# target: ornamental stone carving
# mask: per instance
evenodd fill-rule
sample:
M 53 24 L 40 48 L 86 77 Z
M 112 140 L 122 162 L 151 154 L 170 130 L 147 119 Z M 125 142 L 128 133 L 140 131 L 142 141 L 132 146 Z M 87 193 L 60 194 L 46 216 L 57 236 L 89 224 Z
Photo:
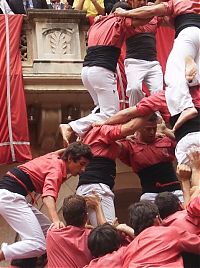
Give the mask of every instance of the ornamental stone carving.
M 51 29 L 44 32 L 43 35 L 46 36 L 47 40 L 49 40 L 49 44 L 51 53 L 54 54 L 61 54 L 63 55 L 68 54 L 72 54 L 71 44 L 73 29 L 67 29 L 53 28 L 55 29 Z

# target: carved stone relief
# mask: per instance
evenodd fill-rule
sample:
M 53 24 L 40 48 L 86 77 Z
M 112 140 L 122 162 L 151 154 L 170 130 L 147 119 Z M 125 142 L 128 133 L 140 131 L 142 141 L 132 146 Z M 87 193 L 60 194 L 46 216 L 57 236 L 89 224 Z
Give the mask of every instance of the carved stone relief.
M 37 59 L 61 60 L 81 60 L 80 40 L 78 24 L 74 23 L 40 23 L 36 22 L 37 36 L 36 34 L 37 44 Z
M 46 38 L 46 43 L 48 44 L 49 50 L 50 53 L 55 54 L 61 55 L 72 54 L 72 45 L 71 43 L 72 39 L 73 29 L 68 29 L 56 28 L 52 28 L 54 29 L 49 29 L 44 32 L 43 33 L 43 34 Z

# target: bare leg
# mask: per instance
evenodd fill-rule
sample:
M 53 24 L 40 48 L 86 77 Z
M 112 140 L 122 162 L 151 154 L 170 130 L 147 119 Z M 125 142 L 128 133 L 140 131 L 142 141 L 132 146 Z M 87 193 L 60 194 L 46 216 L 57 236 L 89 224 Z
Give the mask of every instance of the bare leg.
M 175 131 L 182 125 L 187 121 L 197 116 L 198 112 L 197 112 L 196 108 L 192 107 L 190 108 L 188 108 L 183 111 L 180 115 L 173 128 L 173 131 Z
M 64 147 L 67 147 L 70 142 L 71 137 L 74 132 L 72 128 L 71 128 L 69 124 L 60 124 L 59 128 L 62 136 L 63 138 L 63 143 Z
M 187 56 L 185 59 L 185 74 L 186 80 L 190 83 L 191 83 L 197 73 L 197 68 L 196 64 L 194 60 L 191 56 Z

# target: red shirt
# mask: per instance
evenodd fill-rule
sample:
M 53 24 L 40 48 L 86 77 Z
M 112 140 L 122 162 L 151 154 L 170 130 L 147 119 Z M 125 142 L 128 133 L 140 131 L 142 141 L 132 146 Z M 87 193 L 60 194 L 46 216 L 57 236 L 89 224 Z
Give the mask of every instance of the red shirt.
M 160 91 L 160 92 L 154 95 L 149 96 L 144 98 L 136 105 L 137 109 L 141 116 L 146 116 L 159 110 L 165 122 L 169 122 L 170 116 L 170 114 L 167 105 L 165 95 L 165 91 Z M 192 97 L 194 105 L 199 108 L 200 108 L 200 86 L 198 86 L 190 89 L 190 93 Z
M 89 31 L 88 32 L 88 47 L 97 46 L 112 46 L 116 47 L 121 48 L 126 38 L 140 33 L 150 32 L 155 33 L 157 29 L 157 27 L 161 24 L 163 19 L 158 17 L 154 17 L 149 23 L 143 26 L 136 27 L 132 26 L 132 18 L 118 17 L 113 14 L 112 14 L 105 17 L 91 26 Z
M 118 17 L 113 14 L 105 17 L 101 20 L 92 25 L 88 33 L 88 47 L 97 46 L 112 46 L 116 47 L 121 48 L 126 36 L 126 30 L 130 28 L 135 29 L 132 25 L 132 18 Z
M 119 145 L 115 141 L 120 139 L 124 137 L 122 136 L 121 131 L 121 125 L 109 126 L 110 125 L 106 125 L 99 127 L 95 127 L 89 131 L 86 135 L 83 140 L 84 143 L 90 145 L 91 147 L 92 152 L 94 156 L 99 156 L 108 158 L 112 160 L 115 160 L 118 156 L 120 152 L 120 148 Z
M 163 22 L 163 18 L 161 17 L 156 17 L 155 15 L 151 21 L 146 24 L 145 25 L 136 27 L 136 28 L 128 29 L 127 33 L 127 37 L 131 37 L 130 36 L 142 33 L 156 33 L 157 29 L 161 24 Z M 134 29 L 134 31 L 132 30 Z
M 199 195 L 195 198 L 188 204 L 187 209 L 188 216 L 197 227 L 198 225 L 199 231 L 200 229 L 200 195 Z
M 163 267 L 167 267 L 174 268 L 183 267 L 183 261 L 181 256 L 181 252 L 192 252 L 198 254 L 200 253 L 200 238 L 197 236 L 185 231 L 179 229 L 175 227 L 152 226 L 148 228 L 143 231 L 128 245 L 126 250 L 124 254 L 124 263 L 123 268 L 129 267 L 130 268 L 144 268 Z
M 90 231 L 89 229 L 81 228 L 72 226 L 68 226 L 60 229 L 52 228 L 47 231 L 46 245 L 48 261 L 48 267 L 51 268 L 79 268 L 83 267 L 91 261 L 92 257 L 90 252 L 87 246 L 87 242 Z
M 173 17 L 173 18 L 179 15 L 184 14 L 192 13 L 195 14 L 200 14 L 200 4 L 199 0 L 170 0 L 167 2 L 162 2 L 165 6 L 166 10 L 164 15 L 169 15 Z
M 29 175 L 32 182 L 35 187 L 35 191 L 38 193 L 42 194 L 42 197 L 49 196 L 51 196 L 57 199 L 58 193 L 62 183 L 66 180 L 66 162 L 61 159 L 59 155 L 54 152 L 39 157 L 32 160 L 24 164 L 18 166 L 19 168 Z
M 133 171 L 136 172 L 136 173 L 144 168 L 163 162 L 171 162 L 175 159 L 174 153 L 174 149 L 176 144 L 175 141 L 167 137 L 164 137 L 160 138 L 155 138 L 155 142 L 148 144 L 141 142 L 139 139 L 135 138 L 131 139 L 133 140 L 124 140 L 119 142 L 122 144 L 121 155 L 120 153 L 120 158 L 123 162 L 132 167 Z
M 99 258 L 97 258 L 91 261 L 90 264 L 85 266 L 84 268 L 122 268 L 123 264 L 123 256 L 125 248 L 126 247 L 122 247 L 116 251 L 113 252 L 105 255 Z
M 175 213 L 169 216 L 162 221 L 162 225 L 165 226 L 174 226 L 180 229 L 180 230 L 184 230 L 197 235 L 200 235 L 200 226 L 196 225 L 195 218 L 196 217 L 188 215 L 187 210 L 181 210 L 183 211 L 178 211 Z M 200 209 L 198 209 L 199 211 L 198 220 L 200 217 Z

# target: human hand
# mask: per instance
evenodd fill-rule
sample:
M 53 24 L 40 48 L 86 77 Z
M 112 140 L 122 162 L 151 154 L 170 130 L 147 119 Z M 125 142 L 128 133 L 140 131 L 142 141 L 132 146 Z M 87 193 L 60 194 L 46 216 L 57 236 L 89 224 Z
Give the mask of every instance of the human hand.
M 56 221 L 52 223 L 50 227 L 50 230 L 52 228 L 59 229 L 65 227 L 64 223 L 61 221 Z
M 127 11 L 123 9 L 119 7 L 119 8 L 116 9 L 114 13 L 114 14 L 118 16 L 123 16 L 121 17 L 125 16 L 126 12 Z
M 180 181 L 185 181 L 190 180 L 191 174 L 192 173 L 191 169 L 188 165 L 182 164 L 181 164 L 177 166 L 177 170 L 176 171 Z
M 117 230 L 118 230 L 127 234 L 131 236 L 131 237 L 134 236 L 134 232 L 133 228 L 132 228 L 126 224 L 119 224 L 116 226 Z
M 118 230 L 123 241 L 127 243 L 127 242 L 129 243 L 135 238 L 134 231 L 131 227 L 125 224 L 120 224 L 116 226 L 117 231 Z
M 188 155 L 190 162 L 192 170 L 194 170 L 192 169 L 199 170 L 200 172 L 200 151 L 197 147 L 193 147 L 189 152 Z
M 118 218 L 117 217 L 113 220 L 111 225 L 114 225 L 112 226 L 117 227 L 119 225 Z
M 99 15 L 95 17 L 94 20 L 95 23 L 102 20 L 103 16 L 104 15 Z M 94 122 L 94 124 L 95 124 L 95 123 Z
M 101 202 L 101 199 L 98 194 L 97 194 L 94 190 L 92 195 L 85 196 L 84 198 L 88 206 L 95 209 Z

